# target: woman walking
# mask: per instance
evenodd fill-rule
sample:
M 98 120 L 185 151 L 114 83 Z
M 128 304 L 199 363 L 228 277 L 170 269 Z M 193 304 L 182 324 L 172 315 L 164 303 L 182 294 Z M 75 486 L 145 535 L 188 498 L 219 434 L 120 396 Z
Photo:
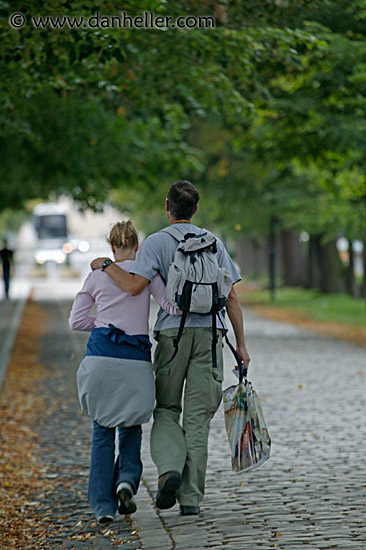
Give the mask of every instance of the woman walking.
M 148 319 L 151 293 L 165 311 L 175 315 L 179 312 L 165 299 L 165 286 L 160 276 L 156 276 L 141 294 L 133 297 L 121 290 L 104 271 L 113 260 L 105 260 L 102 270 L 95 270 L 88 275 L 80 292 L 76 295 L 69 318 L 69 325 L 74 330 L 91 331 L 85 356 L 77 372 L 78 395 L 82 409 L 93 421 L 93 429 L 88 497 L 99 524 L 112 522 L 118 508 L 119 514 L 131 514 L 137 510 L 133 497 L 137 493 L 142 472 L 142 465 L 140 456 L 142 431 L 141 424 L 149 420 L 153 411 L 155 396 L 155 386 L 151 360 L 151 345 L 148 335 Z M 132 269 L 138 246 L 138 235 L 133 223 L 129 221 L 116 223 L 111 230 L 108 240 L 117 265 L 127 271 Z M 119 454 L 115 461 L 115 433 L 117 426 Z M 91 317 L 90 310 L 95 303 L 96 315 Z

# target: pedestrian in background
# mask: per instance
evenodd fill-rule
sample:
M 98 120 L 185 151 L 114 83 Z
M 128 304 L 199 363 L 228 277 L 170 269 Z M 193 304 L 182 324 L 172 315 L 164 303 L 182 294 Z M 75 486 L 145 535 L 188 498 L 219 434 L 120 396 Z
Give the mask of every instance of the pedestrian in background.
M 91 331 L 86 354 L 78 370 L 77 377 L 79 399 L 83 410 L 93 421 L 93 429 L 88 497 L 100 525 L 113 521 L 117 508 L 120 514 L 131 514 L 137 510 L 133 497 L 137 493 L 142 472 L 142 465 L 140 456 L 142 431 L 141 424 L 149 420 L 153 411 L 155 396 L 155 388 L 151 360 L 151 345 L 148 335 L 148 322 L 151 293 L 163 309 L 173 315 L 178 312 L 165 298 L 165 286 L 160 276 L 156 276 L 142 294 L 134 297 L 124 292 L 103 272 L 113 260 L 103 262 L 102 271 L 92 271 L 85 280 L 82 290 L 76 295 L 69 318 L 69 325 L 74 330 Z M 114 225 L 108 238 L 115 260 L 115 267 L 130 271 L 133 267 L 138 244 L 138 234 L 130 219 Z M 118 426 L 119 454 L 115 462 L 115 433 Z M 95 303 L 97 316 L 90 316 L 90 310 Z
M 0 256 L 2 264 L 3 274 L 4 286 L 6 299 L 10 298 L 9 297 L 10 278 L 11 274 L 11 265 L 13 257 L 13 251 L 8 248 L 7 240 L 3 240 L 3 248 L 0 252 Z

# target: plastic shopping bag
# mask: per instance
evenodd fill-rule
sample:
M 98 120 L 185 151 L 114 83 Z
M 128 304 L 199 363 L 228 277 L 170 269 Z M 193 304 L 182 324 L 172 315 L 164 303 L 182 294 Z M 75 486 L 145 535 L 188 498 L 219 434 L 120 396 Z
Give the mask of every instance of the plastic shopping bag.
M 238 385 L 228 387 L 223 393 L 223 399 L 225 418 L 225 426 L 231 450 L 232 470 L 237 473 L 245 472 L 259 466 L 269 458 L 270 454 L 271 440 L 266 426 L 260 401 L 255 391 L 243 372 L 241 371 Z

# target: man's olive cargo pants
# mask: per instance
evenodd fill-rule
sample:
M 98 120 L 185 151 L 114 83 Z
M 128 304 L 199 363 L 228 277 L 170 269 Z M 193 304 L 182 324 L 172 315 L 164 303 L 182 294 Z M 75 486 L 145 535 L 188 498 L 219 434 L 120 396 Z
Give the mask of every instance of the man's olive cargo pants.
M 217 367 L 213 369 L 212 358 L 212 328 L 194 328 L 186 327 L 180 339 L 178 353 L 170 363 L 166 364 L 174 354 L 173 339 L 178 334 L 178 328 L 162 330 L 159 334 L 159 338 L 154 358 L 154 365 L 156 376 L 156 405 L 150 443 L 152 458 L 158 469 L 159 476 L 169 471 L 180 471 L 183 479 L 178 495 L 180 506 L 198 506 L 204 494 L 205 479 L 207 460 L 207 448 L 210 422 L 221 401 L 223 374 L 222 341 L 222 331 L 217 329 Z M 183 413 L 182 426 L 180 422 L 180 416 L 183 402 Z

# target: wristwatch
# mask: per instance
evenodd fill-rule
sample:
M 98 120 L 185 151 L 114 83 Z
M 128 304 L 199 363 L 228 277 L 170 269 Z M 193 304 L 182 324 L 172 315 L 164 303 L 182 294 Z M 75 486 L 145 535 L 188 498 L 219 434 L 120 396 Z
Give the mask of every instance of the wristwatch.
M 104 271 L 106 267 L 107 267 L 112 263 L 114 262 L 112 260 L 108 258 L 109 259 L 104 260 L 102 264 L 102 269 L 100 270 Z

